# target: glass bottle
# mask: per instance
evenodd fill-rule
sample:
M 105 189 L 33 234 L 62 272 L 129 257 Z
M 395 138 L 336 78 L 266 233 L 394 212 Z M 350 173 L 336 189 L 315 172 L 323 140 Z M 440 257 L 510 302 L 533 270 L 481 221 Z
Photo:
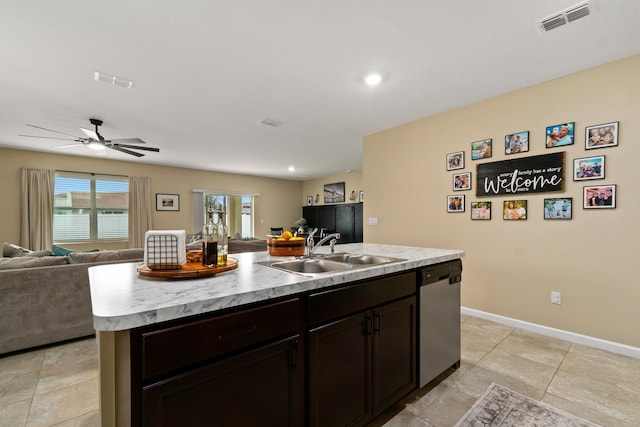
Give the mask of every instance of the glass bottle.
M 203 227 L 202 240 L 202 265 L 208 267 L 213 267 L 217 265 L 218 257 L 218 231 L 216 225 L 213 221 L 213 212 L 208 212 L 208 217 L 207 221 Z
M 218 236 L 218 251 L 217 266 L 224 266 L 227 264 L 228 254 L 228 228 L 225 223 L 224 212 L 219 212 L 219 220 L 217 224 Z

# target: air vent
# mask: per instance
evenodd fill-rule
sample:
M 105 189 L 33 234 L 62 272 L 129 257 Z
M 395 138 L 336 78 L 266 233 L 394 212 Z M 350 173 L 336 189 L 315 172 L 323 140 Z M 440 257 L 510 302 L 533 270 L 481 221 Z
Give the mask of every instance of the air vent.
M 100 81 L 124 88 L 129 89 L 133 88 L 133 81 L 120 77 L 101 72 L 95 70 L 94 75 L 94 80 Z
M 541 32 L 546 32 L 560 27 L 584 17 L 591 15 L 596 10 L 592 1 L 587 0 L 559 12 L 546 18 L 539 20 L 536 24 Z
M 277 127 L 283 124 L 281 122 L 267 118 L 265 118 L 258 123 L 260 123 L 267 126 L 273 127 Z

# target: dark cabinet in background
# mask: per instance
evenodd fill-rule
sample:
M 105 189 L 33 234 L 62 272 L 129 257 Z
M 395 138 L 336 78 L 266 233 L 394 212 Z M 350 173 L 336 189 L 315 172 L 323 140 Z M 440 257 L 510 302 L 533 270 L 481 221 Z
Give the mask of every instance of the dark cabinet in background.
M 349 204 L 310 206 L 303 207 L 303 216 L 307 221 L 309 228 L 324 229 L 327 233 L 338 232 L 342 235 L 338 243 L 354 243 L 363 241 L 363 203 L 349 203 Z M 319 232 L 315 235 L 319 238 Z

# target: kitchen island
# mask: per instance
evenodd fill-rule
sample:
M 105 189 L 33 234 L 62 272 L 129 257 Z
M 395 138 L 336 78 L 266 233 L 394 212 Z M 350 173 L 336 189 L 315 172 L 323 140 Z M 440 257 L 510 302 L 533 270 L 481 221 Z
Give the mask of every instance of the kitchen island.
M 256 263 L 273 259 L 265 252 L 233 254 L 239 268 L 208 278 L 169 280 L 139 276 L 136 263 L 94 267 L 89 270 L 94 320 L 100 348 L 101 402 L 102 425 L 170 425 L 179 422 L 211 424 L 211 411 L 218 405 L 227 413 L 221 422 L 243 423 L 249 406 L 259 404 L 265 426 L 272 420 L 280 425 L 318 425 L 347 422 L 363 423 L 415 388 L 415 364 L 416 270 L 421 267 L 461 258 L 461 251 L 363 243 L 336 246 L 336 251 L 371 254 L 404 259 L 398 262 L 309 277 L 277 270 Z M 350 379 L 342 388 L 361 383 L 363 389 L 345 391 L 346 395 L 362 392 L 364 397 L 343 411 L 346 418 L 325 419 L 326 408 L 334 404 L 323 398 L 323 389 L 336 391 L 336 385 L 322 383 L 333 365 L 365 363 L 362 378 Z M 392 378 L 387 381 L 374 365 L 385 361 L 399 363 L 397 372 L 403 372 L 404 379 Z M 353 345 L 353 332 L 364 336 L 352 351 L 344 351 L 345 361 L 334 347 Z M 398 346 L 405 346 L 404 359 L 397 362 Z M 395 325 L 393 330 L 380 328 L 381 319 L 389 318 L 383 325 Z M 383 352 L 387 347 L 393 350 L 388 358 Z M 328 253 L 329 248 L 322 247 L 317 252 Z M 385 383 L 391 392 L 384 394 Z

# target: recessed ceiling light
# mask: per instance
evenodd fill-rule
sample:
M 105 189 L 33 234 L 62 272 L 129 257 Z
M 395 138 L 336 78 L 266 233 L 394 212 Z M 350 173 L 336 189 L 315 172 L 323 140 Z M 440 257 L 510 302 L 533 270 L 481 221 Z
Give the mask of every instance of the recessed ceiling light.
M 289 166 L 288 169 L 289 172 L 295 172 L 295 167 L 293 166 Z
M 381 83 L 382 81 L 382 75 L 378 73 L 369 73 L 371 74 L 367 74 L 364 78 L 365 83 L 370 86 L 375 86 Z

